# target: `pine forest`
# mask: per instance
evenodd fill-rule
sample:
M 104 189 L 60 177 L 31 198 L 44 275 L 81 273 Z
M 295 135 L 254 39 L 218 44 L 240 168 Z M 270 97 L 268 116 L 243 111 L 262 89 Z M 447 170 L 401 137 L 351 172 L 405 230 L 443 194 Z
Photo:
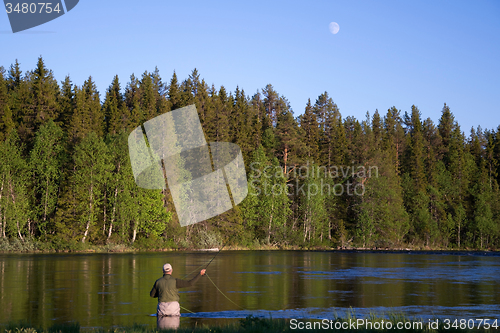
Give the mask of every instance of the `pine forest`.
M 8 68 L 0 67 L 0 248 L 59 250 L 83 249 L 92 246 L 123 246 L 144 249 L 187 249 L 219 247 L 223 244 L 241 248 L 275 247 L 280 248 L 497 249 L 500 244 L 500 129 L 461 128 L 448 105 L 444 104 L 437 124 L 424 116 L 417 106 L 394 106 L 383 112 L 367 113 L 365 120 L 344 115 L 326 91 L 304 102 L 305 110 L 294 110 L 301 116 L 295 116 L 285 96 L 281 95 L 270 84 L 250 96 L 240 86 L 233 92 L 206 83 L 196 69 L 183 81 L 175 74 L 165 83 L 157 70 L 130 77 L 125 87 L 116 75 L 103 95 L 99 93 L 91 76 L 84 83 L 73 83 L 69 76 L 59 84 L 40 56 L 34 70 L 24 72 L 17 61 Z M 233 142 L 241 147 L 248 181 L 248 195 L 241 204 L 219 216 L 187 227 L 180 226 L 169 190 L 151 190 L 140 188 L 135 184 L 128 151 L 128 135 L 135 128 L 157 116 L 192 104 L 196 106 L 207 142 Z

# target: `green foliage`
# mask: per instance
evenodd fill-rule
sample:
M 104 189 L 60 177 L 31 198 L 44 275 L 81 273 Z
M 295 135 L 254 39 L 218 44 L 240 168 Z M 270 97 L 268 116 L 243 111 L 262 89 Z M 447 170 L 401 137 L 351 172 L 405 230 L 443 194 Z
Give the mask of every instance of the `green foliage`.
M 267 241 L 267 245 L 271 243 L 271 236 L 273 241 L 282 241 L 286 227 L 287 218 L 290 213 L 287 182 L 285 176 L 276 159 L 271 162 L 264 152 L 264 148 L 261 146 L 255 151 L 251 165 L 252 171 L 249 178 L 249 194 L 245 201 L 243 210 L 245 219 L 249 227 L 253 228 L 258 237 L 265 237 Z
M 21 154 L 23 148 L 15 130 L 12 130 L 8 135 L 6 140 L 0 144 L 0 237 L 6 237 L 19 238 L 22 242 L 25 236 L 28 232 L 27 228 L 31 213 L 28 198 L 29 183 L 28 176 L 28 167 L 26 161 Z
M 57 206 L 58 192 L 63 173 L 62 167 L 66 161 L 65 148 L 63 142 L 63 131 L 51 119 L 49 122 L 41 126 L 36 135 L 34 146 L 30 153 L 29 166 L 32 183 L 32 204 L 34 208 L 34 214 L 33 218 L 38 234 L 46 234 L 50 228 L 47 224 L 54 213 Z
M 207 230 L 201 229 L 197 234 L 198 240 L 197 245 L 198 243 L 198 248 L 202 249 L 221 248 L 223 244 L 221 237 L 221 236 L 217 231 L 213 230 Z
M 0 252 L 31 252 L 36 251 L 40 249 L 40 244 L 31 237 L 25 237 L 22 241 L 18 238 L 13 238 L 10 240 L 7 238 L 0 237 Z
M 40 56 L 34 70 L 23 72 L 17 61 L 6 71 L 0 66 L 0 246 L 3 251 L 57 250 L 78 251 L 95 245 L 115 251 L 130 245 L 141 249 L 211 247 L 219 247 L 223 244 L 252 247 L 270 246 L 330 246 L 460 248 L 494 249 L 500 247 L 500 127 L 492 130 L 473 129 L 467 139 L 446 103 L 438 124 L 423 118 L 416 105 L 403 114 L 394 106 L 382 117 L 377 110 L 363 120 L 342 116 L 339 109 L 327 92 L 321 93 L 313 103 L 307 101 L 303 115 L 295 118 L 287 100 L 270 85 L 250 97 L 239 87 L 232 93 L 224 87 L 208 86 L 196 69 L 182 82 L 174 72 L 168 84 L 164 85 L 157 69 L 137 77 L 133 74 L 122 93 L 118 76 L 113 78 L 102 102 L 91 76 L 82 84 L 73 84 L 68 76 L 59 86 Z M 180 227 L 170 190 L 148 190 L 136 187 L 128 153 L 128 133 L 152 117 L 195 103 L 207 141 L 229 141 L 241 146 L 249 183 L 247 198 L 236 208 L 194 226 Z M 179 179 L 186 181 L 192 176 L 186 171 L 179 172 Z M 309 175 L 305 177 L 297 171 L 309 167 Z M 179 159 L 177 167 L 183 171 L 184 159 Z M 366 174 L 370 168 L 376 168 L 376 174 Z
M 133 248 L 140 250 L 146 251 L 162 249 L 167 247 L 164 239 L 155 235 L 152 235 L 148 237 L 141 235 L 136 240 L 133 244 Z
M 317 165 L 312 164 L 308 170 L 304 178 L 299 184 L 299 198 L 300 202 L 299 206 L 303 220 L 304 229 L 303 236 L 303 243 L 311 245 L 320 245 L 330 232 L 328 225 L 327 198 L 330 193 L 331 185 L 328 179 L 324 177 Z
M 364 187 L 365 191 L 362 197 L 362 202 L 360 205 L 360 223 L 358 236 L 365 246 L 370 246 L 375 243 L 379 246 L 401 246 L 405 237 L 409 230 L 408 213 L 404 210 L 402 188 L 398 183 L 394 166 L 389 163 L 389 159 L 378 160 L 379 164 L 378 172 L 367 173 L 368 178 L 365 182 Z

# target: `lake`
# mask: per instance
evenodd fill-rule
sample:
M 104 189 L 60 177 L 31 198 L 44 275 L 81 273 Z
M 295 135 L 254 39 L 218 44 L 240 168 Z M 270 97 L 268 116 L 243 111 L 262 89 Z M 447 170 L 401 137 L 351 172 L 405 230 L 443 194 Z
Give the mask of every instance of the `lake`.
M 370 313 L 381 314 L 401 312 L 415 318 L 481 318 L 500 319 L 500 255 L 496 253 L 456 253 L 424 252 L 400 253 L 321 251 L 222 251 L 209 266 L 207 272 L 210 278 L 203 276 L 194 287 L 181 290 L 181 305 L 195 314 L 182 310 L 181 327 L 197 324 L 222 323 L 251 315 L 278 318 L 333 318 L 353 310 L 358 317 L 367 317 Z M 149 293 L 155 280 L 162 276 L 161 267 L 166 261 L 172 264 L 174 277 L 183 277 L 214 257 L 214 252 L 156 252 L 152 253 L 100 254 L 0 254 L 0 296 L 1 302 L 0 323 L 23 320 L 37 326 L 48 327 L 55 323 L 78 322 L 84 328 L 108 328 L 138 324 L 156 326 L 156 299 L 150 298 Z M 219 292 L 209 279 L 226 295 Z

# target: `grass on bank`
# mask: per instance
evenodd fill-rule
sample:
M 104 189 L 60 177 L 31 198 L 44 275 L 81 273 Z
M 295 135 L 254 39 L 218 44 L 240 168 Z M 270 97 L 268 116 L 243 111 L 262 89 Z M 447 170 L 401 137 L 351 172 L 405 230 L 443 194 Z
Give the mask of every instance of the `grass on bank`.
M 22 242 L 19 238 L 9 239 L 0 237 L 0 253 L 56 253 L 60 252 L 67 253 L 120 253 L 150 251 L 186 251 L 213 248 L 221 248 L 221 243 L 210 246 L 206 244 L 187 244 L 187 242 L 180 244 L 176 244 L 172 241 L 167 241 L 156 239 L 139 238 L 134 244 L 118 244 L 112 243 L 101 245 L 86 243 L 76 240 L 65 240 L 54 238 L 49 241 L 43 242 L 26 236 Z M 462 249 L 432 248 L 416 246 L 411 246 L 400 248 L 370 248 L 318 246 L 279 245 L 262 243 L 256 240 L 246 245 L 226 245 L 223 250 L 352 250 L 371 251 L 375 250 L 382 251 L 487 251 L 498 251 L 498 249 Z
M 23 322 L 17 323 L 11 323 L 4 329 L 4 333 L 82 333 L 86 332 L 97 333 L 156 333 L 160 332 L 197 333 L 228 333 L 232 332 L 243 333 L 254 333 L 267 332 L 271 333 L 304 332 L 355 332 L 359 333 L 378 332 L 413 332 L 430 333 L 453 332 L 494 332 L 499 330 L 494 328 L 489 329 L 479 328 L 471 329 L 447 328 L 441 321 L 438 328 L 430 327 L 423 321 L 422 328 L 406 329 L 396 329 L 396 323 L 407 323 L 412 324 L 418 320 L 411 320 L 403 314 L 399 315 L 390 315 L 388 317 L 379 317 L 372 315 L 366 319 L 372 323 L 373 328 L 366 328 L 362 327 L 354 328 L 337 328 L 348 325 L 341 325 L 341 323 L 356 321 L 356 317 L 337 318 L 332 323 L 339 323 L 331 328 L 320 327 L 318 324 L 316 327 L 299 329 L 297 325 L 293 326 L 289 320 L 281 319 L 261 318 L 250 316 L 233 323 L 219 326 L 208 326 L 204 325 L 195 327 L 181 327 L 176 330 L 158 330 L 145 325 L 134 325 L 130 327 L 125 327 L 110 329 L 81 329 L 78 323 L 64 325 L 58 324 L 52 326 L 46 329 L 37 328 Z M 381 323 L 383 320 L 386 325 L 381 329 L 375 329 L 375 322 Z M 297 320 L 296 323 L 301 322 L 305 325 L 314 321 L 309 320 Z M 392 328 L 388 329 L 387 321 L 392 323 Z

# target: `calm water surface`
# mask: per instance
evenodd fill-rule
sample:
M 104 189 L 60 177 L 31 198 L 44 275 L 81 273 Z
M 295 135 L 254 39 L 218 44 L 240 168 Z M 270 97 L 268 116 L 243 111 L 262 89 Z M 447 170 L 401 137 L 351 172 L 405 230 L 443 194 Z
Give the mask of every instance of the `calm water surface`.
M 196 314 L 189 314 L 184 310 L 181 326 L 230 321 L 250 315 L 283 318 L 332 318 L 336 315 L 343 315 L 352 308 L 359 318 L 375 313 L 403 312 L 412 317 L 423 318 L 483 318 L 500 319 L 500 258 L 499 254 L 469 253 L 452 254 L 440 253 L 385 253 L 270 251 L 222 251 L 207 269 L 209 276 L 234 304 L 227 300 L 205 276 L 194 287 L 185 289 L 181 292 L 181 305 Z M 174 266 L 174 277 L 182 277 L 210 260 L 216 253 L 186 252 L 170 253 L 107 254 L 42 254 L 0 255 L 0 324 L 21 320 L 28 321 L 35 325 L 47 327 L 55 323 L 79 322 L 82 327 L 113 327 L 131 325 L 136 323 L 155 327 L 156 300 L 148 296 L 155 279 L 162 276 L 161 267 L 167 261 Z

